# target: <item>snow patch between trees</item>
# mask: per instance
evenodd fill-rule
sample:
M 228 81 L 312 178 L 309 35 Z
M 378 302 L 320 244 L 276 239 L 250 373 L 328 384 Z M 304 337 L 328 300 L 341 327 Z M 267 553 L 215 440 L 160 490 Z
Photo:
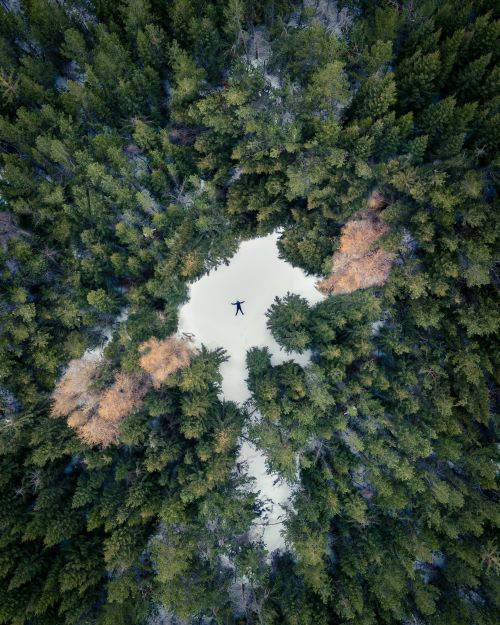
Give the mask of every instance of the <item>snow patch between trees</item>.
M 229 360 L 221 365 L 222 383 L 222 393 L 225 399 L 241 404 L 248 400 L 250 396 L 246 383 L 246 351 L 252 347 L 268 347 L 272 355 L 272 363 L 276 365 L 291 359 L 304 366 L 310 360 L 310 352 L 287 354 L 276 342 L 267 328 L 265 313 L 276 296 L 284 296 L 289 291 L 304 296 L 312 305 L 325 298 L 315 287 L 316 278 L 305 274 L 301 269 L 294 267 L 279 257 L 277 245 L 278 232 L 267 236 L 244 242 L 228 265 L 218 267 L 190 286 L 190 301 L 179 310 L 179 332 L 194 334 L 194 342 L 198 347 L 202 344 L 211 349 L 222 347 L 228 352 Z M 249 476 L 254 478 L 262 499 L 268 502 L 267 511 L 263 519 L 257 520 L 256 531 L 260 531 L 268 552 L 283 547 L 284 541 L 281 532 L 286 509 L 289 504 L 291 488 L 274 474 L 267 471 L 265 455 L 246 440 L 241 447 L 238 464 L 246 469 Z M 244 301 L 243 306 L 244 315 L 235 316 L 235 307 L 230 304 L 238 300 Z

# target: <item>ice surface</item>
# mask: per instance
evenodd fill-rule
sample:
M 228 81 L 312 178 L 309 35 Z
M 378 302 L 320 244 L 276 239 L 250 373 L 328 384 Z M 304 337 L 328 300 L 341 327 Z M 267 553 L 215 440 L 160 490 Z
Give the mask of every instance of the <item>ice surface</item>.
M 209 348 L 224 347 L 230 359 L 221 366 L 223 396 L 240 404 L 250 397 L 246 382 L 246 368 L 245 359 L 247 350 L 253 346 L 268 347 L 272 355 L 272 364 L 279 364 L 290 358 L 303 365 L 309 362 L 309 352 L 287 354 L 275 341 L 266 326 L 265 312 L 273 302 L 275 296 L 283 296 L 289 291 L 304 297 L 312 304 L 325 298 L 315 287 L 316 278 L 305 274 L 301 269 L 295 268 L 279 257 L 277 248 L 278 232 L 243 243 L 228 265 L 222 265 L 190 286 L 190 300 L 179 310 L 179 332 L 193 333 L 196 346 L 203 344 Z M 247 462 L 249 475 L 256 479 L 256 487 L 262 499 L 270 501 L 270 510 L 267 516 L 268 525 L 263 528 L 263 538 L 269 552 L 283 546 L 280 523 L 291 492 L 289 485 L 277 481 L 277 476 L 266 471 L 265 456 L 246 440 L 242 445 L 239 462 Z M 230 305 L 237 300 L 244 301 L 243 307 L 244 315 L 235 316 L 235 306 Z

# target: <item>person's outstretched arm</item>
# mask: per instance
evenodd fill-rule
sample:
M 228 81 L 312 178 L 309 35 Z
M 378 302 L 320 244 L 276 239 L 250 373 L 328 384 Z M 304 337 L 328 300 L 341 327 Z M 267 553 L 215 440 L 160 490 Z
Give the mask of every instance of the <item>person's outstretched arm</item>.
M 232 305 L 237 305 L 237 303 L 235 302 L 233 303 L 230 304 Z

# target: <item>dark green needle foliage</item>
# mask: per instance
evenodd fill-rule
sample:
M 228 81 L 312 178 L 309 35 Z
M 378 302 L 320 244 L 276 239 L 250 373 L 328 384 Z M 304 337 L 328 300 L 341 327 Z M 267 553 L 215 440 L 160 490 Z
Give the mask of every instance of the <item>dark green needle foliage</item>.
M 295 294 L 288 293 L 284 298 L 276 297 L 274 302 L 266 314 L 268 318 L 267 326 L 277 341 L 284 346 L 287 351 L 303 351 L 310 342 L 310 337 L 307 331 L 310 313 L 307 300 Z
M 71 0 L 0 1 L 0 625 L 53 625 L 496 625 L 500 619 L 500 552 L 497 468 L 499 277 L 498 149 L 500 142 L 500 6 L 493 0 L 349 0 L 310 2 L 295 0 Z M 106 348 L 86 401 L 112 383 L 117 372 L 141 376 L 139 346 L 152 337 L 162 340 L 176 332 L 179 305 L 186 301 L 189 284 L 233 256 L 240 240 L 280 230 L 279 252 L 286 261 L 324 278 L 346 258 L 342 229 L 371 204 L 386 233 L 378 242 L 394 259 L 389 279 L 379 286 L 330 295 L 314 306 L 292 292 L 269 303 L 267 327 L 291 359 L 276 367 L 267 348 L 253 347 L 246 356 L 251 399 L 244 408 L 222 399 L 220 366 L 228 357 L 220 350 L 203 349 L 159 386 L 151 386 L 121 423 L 119 439 L 106 447 L 86 444 L 64 418 L 51 416 L 51 395 L 70 361 L 81 358 L 87 348 Z M 280 478 L 293 484 L 292 502 L 285 514 L 285 548 L 268 556 L 251 522 L 265 522 L 265 507 L 237 460 L 242 437 L 251 438 Z M 291 356 L 308 349 L 312 360 L 303 368 Z

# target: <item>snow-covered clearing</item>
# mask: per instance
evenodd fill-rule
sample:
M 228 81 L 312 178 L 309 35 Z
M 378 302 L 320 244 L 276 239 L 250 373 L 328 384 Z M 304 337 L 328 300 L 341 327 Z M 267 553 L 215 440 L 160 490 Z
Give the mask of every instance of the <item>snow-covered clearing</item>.
M 253 346 L 268 347 L 273 356 L 272 363 L 279 364 L 290 358 L 303 365 L 309 361 L 310 353 L 288 354 L 282 350 L 267 329 L 265 313 L 276 296 L 284 296 L 288 291 L 302 295 L 312 304 L 322 300 L 324 296 L 315 288 L 316 277 L 306 276 L 301 269 L 293 267 L 278 256 L 277 233 L 244 242 L 229 263 L 219 267 L 190 286 L 190 301 L 180 309 L 179 332 L 193 333 L 196 346 L 203 344 L 209 348 L 223 347 L 230 358 L 221 368 L 223 397 L 241 404 L 250 397 L 246 382 L 246 368 L 245 359 L 247 350 Z M 246 441 L 242 444 L 239 462 L 248 465 L 248 474 L 256 479 L 256 487 L 262 499 L 269 500 L 269 513 L 266 517 L 266 526 L 257 525 L 262 531 L 263 540 L 269 551 L 282 547 L 284 543 L 281 533 L 284 510 L 291 493 L 290 485 L 277 481 L 277 476 L 266 470 L 265 456 Z M 230 304 L 238 300 L 244 301 L 243 307 L 244 315 L 235 316 L 235 307 Z
M 126 322 L 129 316 L 129 309 L 125 306 L 113 321 L 113 322 L 99 329 L 101 337 L 101 342 L 96 346 L 91 348 L 87 348 L 81 358 L 82 361 L 99 361 L 103 359 L 105 347 L 110 343 L 117 328 L 119 328 L 122 323 Z

